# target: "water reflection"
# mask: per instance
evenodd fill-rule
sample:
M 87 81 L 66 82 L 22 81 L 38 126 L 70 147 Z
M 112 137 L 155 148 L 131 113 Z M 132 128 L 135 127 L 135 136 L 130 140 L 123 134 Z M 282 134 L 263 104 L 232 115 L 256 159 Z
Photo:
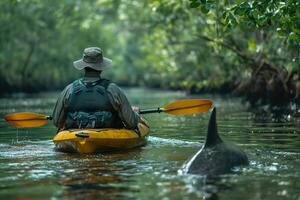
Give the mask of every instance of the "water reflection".
M 187 177 L 182 177 L 185 178 L 186 185 L 188 192 L 192 193 L 196 193 L 198 198 L 206 199 L 211 200 L 218 200 L 219 198 L 219 193 L 223 192 L 227 190 L 229 191 L 235 186 L 232 184 L 230 184 L 230 178 L 233 178 L 231 177 L 225 177 L 227 176 L 221 177 L 222 176 L 216 177 L 210 177 L 202 176 L 190 175 Z
M 75 196 L 78 198 L 92 198 L 101 196 L 102 199 L 110 199 L 121 193 L 128 192 L 138 192 L 140 188 L 128 187 L 133 181 L 129 179 L 132 174 L 126 174 L 126 171 L 136 171 L 136 165 L 131 162 L 133 160 L 139 159 L 141 149 L 135 149 L 124 152 L 89 155 L 64 155 L 62 159 L 66 162 L 62 167 L 62 173 L 59 182 L 59 184 L 65 187 L 63 196 Z

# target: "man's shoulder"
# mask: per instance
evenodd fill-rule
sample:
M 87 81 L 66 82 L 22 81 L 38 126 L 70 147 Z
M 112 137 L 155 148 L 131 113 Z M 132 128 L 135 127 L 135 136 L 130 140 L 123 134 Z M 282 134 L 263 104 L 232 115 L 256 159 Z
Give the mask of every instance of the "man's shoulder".
M 81 80 L 82 79 L 77 79 L 73 81 L 67 85 L 64 89 L 65 90 L 69 90 L 73 87 L 78 84 L 80 84 Z
M 70 91 L 76 82 L 77 81 L 79 80 L 76 80 L 72 82 L 67 85 L 64 90 L 66 91 Z
M 110 88 L 111 87 L 115 87 L 120 88 L 116 83 L 109 80 L 108 79 L 109 83 Z
M 121 89 L 116 83 L 109 81 L 108 88 L 117 89 L 117 90 L 121 90 Z
M 69 96 L 73 89 L 73 82 L 71 83 L 69 83 L 63 90 L 60 95 L 64 97 L 65 98 L 69 97 Z
M 107 88 L 107 91 L 113 94 L 124 94 L 124 93 L 120 87 L 115 83 L 114 82 L 110 82 Z

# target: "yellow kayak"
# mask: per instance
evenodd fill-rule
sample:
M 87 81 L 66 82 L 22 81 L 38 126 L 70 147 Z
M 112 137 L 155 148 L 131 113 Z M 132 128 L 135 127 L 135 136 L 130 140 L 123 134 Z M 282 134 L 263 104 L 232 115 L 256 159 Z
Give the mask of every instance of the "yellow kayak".
M 133 130 L 123 129 L 113 129 L 109 128 L 103 129 L 82 129 L 64 130 L 59 132 L 53 139 L 55 145 L 55 149 L 59 151 L 66 152 L 75 152 L 85 154 L 89 153 L 104 152 L 108 151 L 128 149 L 133 148 L 144 145 L 146 143 L 146 139 L 149 134 L 150 130 L 147 126 L 143 124 L 139 124 L 139 133 Z

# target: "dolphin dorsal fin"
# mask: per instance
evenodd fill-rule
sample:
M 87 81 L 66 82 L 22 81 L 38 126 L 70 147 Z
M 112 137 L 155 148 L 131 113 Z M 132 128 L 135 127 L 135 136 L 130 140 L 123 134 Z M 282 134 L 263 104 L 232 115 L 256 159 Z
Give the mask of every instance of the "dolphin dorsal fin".
M 207 147 L 212 146 L 218 143 L 221 143 L 222 141 L 222 140 L 219 135 L 217 130 L 216 117 L 216 108 L 214 107 L 211 112 L 208 125 L 204 147 Z

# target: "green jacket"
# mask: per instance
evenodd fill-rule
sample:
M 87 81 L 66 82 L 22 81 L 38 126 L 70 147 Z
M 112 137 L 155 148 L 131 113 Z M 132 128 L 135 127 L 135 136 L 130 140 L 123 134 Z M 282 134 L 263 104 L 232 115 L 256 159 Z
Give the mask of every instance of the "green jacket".
M 114 83 L 110 83 L 107 87 L 107 92 L 109 100 L 112 106 L 117 113 L 119 118 L 127 129 L 136 129 L 138 123 L 141 119 L 137 113 L 133 111 L 129 102 L 123 91 Z M 55 107 L 53 111 L 53 121 L 54 125 L 61 129 L 65 127 L 65 125 L 67 114 L 67 105 L 70 100 L 71 95 L 73 91 L 72 84 L 69 84 L 62 92 L 59 97 L 56 103 Z M 91 83 L 100 80 L 100 77 L 85 77 L 81 80 L 85 83 Z

